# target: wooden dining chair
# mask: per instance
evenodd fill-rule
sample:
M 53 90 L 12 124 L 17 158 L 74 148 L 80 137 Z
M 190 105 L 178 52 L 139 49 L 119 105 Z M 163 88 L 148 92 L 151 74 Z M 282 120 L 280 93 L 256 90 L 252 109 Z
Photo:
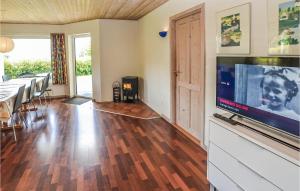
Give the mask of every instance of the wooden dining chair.
M 14 104 L 12 112 L 6 119 L 6 117 L 0 118 L 0 121 L 4 122 L 8 122 L 10 119 L 12 127 L 14 136 L 14 140 L 17 141 L 17 139 L 15 129 L 15 114 L 19 119 L 19 120 L 24 122 L 26 127 L 27 127 L 27 125 L 24 120 L 25 120 L 20 111 L 20 110 L 22 106 L 22 102 L 25 89 L 25 84 L 18 89 L 18 91 Z M 20 115 L 21 113 L 21 117 Z

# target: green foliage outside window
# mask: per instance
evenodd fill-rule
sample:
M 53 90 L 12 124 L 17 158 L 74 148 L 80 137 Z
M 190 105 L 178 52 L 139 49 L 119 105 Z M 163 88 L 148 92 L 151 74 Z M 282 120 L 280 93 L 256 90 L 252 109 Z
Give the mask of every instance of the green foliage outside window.
M 21 75 L 19 74 L 25 73 L 29 73 L 38 74 L 43 73 L 52 72 L 51 68 L 51 64 L 50 61 L 45 61 L 41 60 L 33 61 L 25 60 L 17 62 L 12 64 L 8 60 L 4 60 L 4 68 L 5 74 L 11 76 L 12 78 L 16 78 Z M 83 61 L 79 60 L 76 64 L 76 75 L 79 76 L 92 75 L 91 62 L 90 60 Z
M 92 75 L 92 71 L 91 62 L 90 60 L 84 60 L 86 61 L 81 60 L 77 60 L 76 63 L 76 74 L 77 76 L 81 76 Z
M 8 75 L 13 78 L 17 78 L 19 76 L 23 73 L 31 73 L 35 74 L 51 72 L 51 66 L 49 61 L 44 61 L 40 60 L 34 61 L 24 60 L 13 64 L 6 60 L 4 60 L 4 70 L 6 75 Z

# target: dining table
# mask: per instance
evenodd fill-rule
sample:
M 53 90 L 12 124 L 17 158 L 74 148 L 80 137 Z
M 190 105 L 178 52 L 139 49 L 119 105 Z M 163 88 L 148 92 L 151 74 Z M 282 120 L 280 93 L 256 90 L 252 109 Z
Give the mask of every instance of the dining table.
M 26 78 L 12 79 L 4 82 L 0 82 L 0 118 L 9 118 L 11 115 L 13 111 L 14 104 L 18 91 L 21 86 L 25 85 L 25 91 L 23 97 L 23 102 L 25 102 L 29 97 L 30 88 L 32 79 L 36 79 L 36 84 L 37 84 L 36 88 L 40 88 L 44 79 L 44 77 L 33 77 L 31 78 Z

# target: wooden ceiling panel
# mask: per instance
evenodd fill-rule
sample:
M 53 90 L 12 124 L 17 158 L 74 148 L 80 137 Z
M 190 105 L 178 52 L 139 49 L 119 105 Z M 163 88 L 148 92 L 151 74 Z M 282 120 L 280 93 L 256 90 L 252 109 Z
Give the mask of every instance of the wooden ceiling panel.
M 55 24 L 64 24 L 93 19 L 121 19 L 136 20 L 142 17 L 169 0 L 0 0 L 0 23 L 24 23 Z
M 151 3 L 148 3 L 147 6 L 140 10 L 134 15 L 136 20 L 137 19 L 138 19 L 149 13 L 149 12 L 144 11 L 147 10 L 153 10 L 161 5 L 161 1 L 159 0 L 152 0 Z

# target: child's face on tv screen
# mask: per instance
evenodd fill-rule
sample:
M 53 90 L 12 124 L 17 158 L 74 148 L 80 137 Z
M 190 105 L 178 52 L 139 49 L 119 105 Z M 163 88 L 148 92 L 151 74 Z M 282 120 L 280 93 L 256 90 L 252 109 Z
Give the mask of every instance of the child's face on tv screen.
M 278 110 L 278 111 L 282 110 L 285 106 L 286 101 L 288 92 L 285 87 L 284 79 L 281 78 L 277 76 L 273 76 L 267 75 L 264 79 L 262 89 L 262 94 L 264 103 L 271 109 L 274 110 Z

